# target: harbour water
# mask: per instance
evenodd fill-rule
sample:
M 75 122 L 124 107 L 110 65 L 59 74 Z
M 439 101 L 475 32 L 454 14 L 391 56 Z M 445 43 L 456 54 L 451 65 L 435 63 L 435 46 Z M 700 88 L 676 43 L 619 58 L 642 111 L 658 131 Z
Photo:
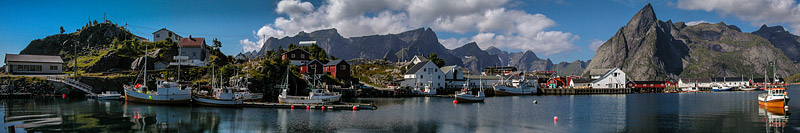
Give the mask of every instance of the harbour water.
M 1 99 L 0 115 L 3 119 L 3 132 L 8 131 L 10 127 L 19 132 L 31 131 L 102 132 L 108 131 L 187 132 L 220 131 L 229 132 L 307 132 L 330 131 L 363 132 L 772 132 L 778 130 L 789 132 L 800 132 L 800 115 L 790 115 L 794 111 L 800 112 L 800 101 L 790 101 L 786 116 L 772 114 L 768 111 L 759 107 L 755 97 L 765 91 L 733 91 L 728 92 L 674 93 L 623 94 L 611 95 L 526 96 L 496 97 L 487 97 L 484 103 L 452 104 L 453 98 L 431 97 L 403 98 L 369 98 L 351 99 L 347 102 L 373 103 L 379 107 L 377 110 L 320 110 L 257 108 L 225 108 L 198 106 L 169 106 L 128 103 L 121 101 L 100 101 L 78 98 Z M 791 98 L 800 98 L 800 86 L 788 86 L 788 92 Z M 774 117 L 785 121 L 785 127 L 773 123 Z M 553 120 L 557 115 L 558 121 Z

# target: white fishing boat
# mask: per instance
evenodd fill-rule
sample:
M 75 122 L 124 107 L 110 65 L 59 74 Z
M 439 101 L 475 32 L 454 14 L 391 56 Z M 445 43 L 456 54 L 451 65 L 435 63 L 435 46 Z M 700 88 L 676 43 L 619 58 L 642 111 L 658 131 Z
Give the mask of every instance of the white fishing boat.
M 287 75 L 285 79 L 284 84 L 278 86 L 283 89 L 278 98 L 280 103 L 284 103 L 307 104 L 313 104 L 332 103 L 339 102 L 340 98 L 341 98 L 341 94 L 334 92 L 330 92 L 324 89 L 314 87 L 317 85 L 312 85 L 306 88 L 312 90 L 309 92 L 309 96 L 292 96 L 288 95 L 288 90 L 289 86 L 288 79 L 288 70 L 285 75 Z
M 120 99 L 122 96 L 123 95 L 115 91 L 106 91 L 102 93 L 97 95 L 97 99 L 100 100 L 109 100 Z
M 790 99 L 787 94 L 785 88 L 778 86 L 768 86 L 767 89 L 768 87 L 767 93 L 761 94 L 758 97 L 758 101 L 760 106 L 762 106 L 772 108 L 784 108 Z
M 236 89 L 234 88 L 213 88 L 212 91 L 211 95 L 207 95 L 199 94 L 192 97 L 193 102 L 200 105 L 215 106 L 224 106 L 237 107 L 241 107 L 243 104 L 244 99 L 241 97 L 236 95 Z
M 533 81 L 526 80 L 524 74 L 523 75 L 521 79 L 514 79 L 509 82 L 504 80 L 500 83 L 494 85 L 493 88 L 494 92 L 496 96 L 500 96 L 521 95 L 528 95 L 535 94 L 537 91 L 537 83 Z
M 125 94 L 125 100 L 132 102 L 150 103 L 157 104 L 185 104 L 187 105 L 191 103 L 191 92 L 192 88 L 178 82 L 160 81 L 156 82 L 157 87 L 155 91 L 149 90 L 147 84 L 147 58 L 145 53 L 143 72 L 143 81 L 141 84 L 131 85 L 127 85 L 123 86 Z M 182 60 L 186 60 L 189 58 L 186 56 L 175 56 L 174 59 L 178 60 L 178 77 L 180 77 L 180 64 Z
M 685 92 L 699 92 L 699 88 L 697 87 L 685 87 L 687 88 L 682 88 L 682 91 Z
M 240 77 L 238 78 L 233 78 L 231 79 L 232 83 L 236 83 L 233 86 L 237 88 L 235 92 L 236 96 L 243 98 L 244 101 L 252 101 L 256 102 L 261 101 L 263 97 L 263 93 L 253 93 L 246 87 L 249 83 L 247 80 L 247 78 Z M 235 77 L 238 77 L 238 73 L 237 76 Z
M 432 84 L 430 80 L 429 83 L 425 85 L 421 86 L 416 86 L 412 91 L 415 93 L 422 95 L 436 95 L 436 89 L 432 88 L 431 85 Z
M 715 85 L 712 87 L 712 91 L 729 91 L 732 87 L 725 85 Z
M 469 88 L 470 87 L 466 84 L 464 84 L 463 89 L 459 92 L 456 93 L 455 98 L 458 103 L 478 102 L 483 102 L 485 98 L 485 95 L 483 89 L 479 89 L 477 93 L 473 93 L 473 90 Z

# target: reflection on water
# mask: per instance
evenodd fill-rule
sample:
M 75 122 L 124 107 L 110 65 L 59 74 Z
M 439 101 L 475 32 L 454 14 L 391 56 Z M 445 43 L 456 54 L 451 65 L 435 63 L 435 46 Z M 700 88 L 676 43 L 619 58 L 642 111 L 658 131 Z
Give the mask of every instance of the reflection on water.
M 216 131 L 249 132 L 321 132 L 334 131 L 357 132 L 785 132 L 797 132 L 798 121 L 790 121 L 789 111 L 759 108 L 755 97 L 762 92 L 719 92 L 714 93 L 644 94 L 613 95 L 537 96 L 487 97 L 484 103 L 452 104 L 452 98 L 429 97 L 409 98 L 372 98 L 352 99 L 348 102 L 373 103 L 379 106 L 379 110 L 323 110 L 251 108 L 223 108 L 199 106 L 169 106 L 128 103 L 117 101 L 100 101 L 70 98 L 0 99 L 0 114 L 4 118 L 2 126 L 20 132 L 30 131 L 73 132 L 107 132 L 130 131 L 157 132 L 193 132 Z M 800 94 L 798 86 L 788 88 L 790 98 Z M 790 110 L 799 110 L 800 103 L 789 102 Z M 559 121 L 552 120 L 557 116 Z M 531 103 L 536 100 L 538 104 Z

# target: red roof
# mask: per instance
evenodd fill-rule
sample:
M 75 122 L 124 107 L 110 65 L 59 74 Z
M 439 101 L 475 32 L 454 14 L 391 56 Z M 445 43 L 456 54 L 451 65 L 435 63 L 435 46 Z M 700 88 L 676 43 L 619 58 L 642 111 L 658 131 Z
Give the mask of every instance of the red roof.
M 178 44 L 179 47 L 202 47 L 200 46 L 204 44 L 204 38 L 182 38 Z

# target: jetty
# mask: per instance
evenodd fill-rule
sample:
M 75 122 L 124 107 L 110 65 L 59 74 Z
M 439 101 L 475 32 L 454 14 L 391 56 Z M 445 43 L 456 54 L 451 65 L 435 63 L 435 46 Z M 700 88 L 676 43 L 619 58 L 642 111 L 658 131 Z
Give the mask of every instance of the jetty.
M 359 110 L 363 109 L 368 110 L 374 110 L 378 107 L 373 104 L 351 104 L 347 103 L 337 104 L 301 104 L 281 103 L 259 102 L 244 102 L 244 107 L 268 108 L 276 108 L 299 109 L 321 109 L 326 110 L 324 109 L 335 110 Z

